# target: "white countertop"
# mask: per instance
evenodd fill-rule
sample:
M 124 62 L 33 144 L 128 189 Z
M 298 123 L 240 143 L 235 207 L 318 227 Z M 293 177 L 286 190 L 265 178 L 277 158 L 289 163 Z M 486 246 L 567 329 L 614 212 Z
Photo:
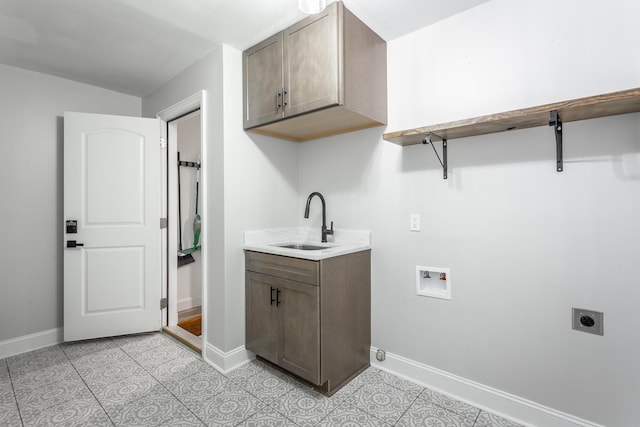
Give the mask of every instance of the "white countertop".
M 334 229 L 334 235 L 329 235 L 326 243 L 321 243 L 321 234 L 320 229 L 300 228 L 288 228 L 284 229 L 244 231 L 244 244 L 243 249 L 259 252 L 311 260 L 315 261 L 365 250 L 371 249 L 371 231 Z M 291 244 L 301 244 L 301 243 L 325 247 L 327 249 L 313 250 L 304 250 L 285 248 L 276 245 Z

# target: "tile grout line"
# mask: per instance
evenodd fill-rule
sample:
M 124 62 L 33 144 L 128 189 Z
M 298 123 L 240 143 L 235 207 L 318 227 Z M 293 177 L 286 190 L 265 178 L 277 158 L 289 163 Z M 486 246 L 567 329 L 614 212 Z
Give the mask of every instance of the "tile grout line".
M 294 383 L 292 388 L 281 395 L 269 401 L 264 400 L 255 394 L 249 389 L 242 386 L 242 384 L 237 380 L 230 379 L 235 385 L 255 398 L 265 405 L 265 407 L 257 411 L 241 421 L 234 426 L 238 426 L 265 409 L 268 408 L 283 417 L 288 421 L 297 426 L 299 425 L 296 421 L 292 419 L 286 414 L 278 410 L 278 408 L 273 405 L 276 400 L 281 399 L 287 395 L 294 392 L 295 388 L 296 388 L 295 379 L 292 379 Z M 260 372 L 256 372 L 246 377 L 245 380 L 246 380 L 260 374 L 261 372 L 265 372 L 276 377 L 281 378 L 277 371 L 272 369 L 265 365 L 265 367 L 259 366 Z M 341 402 L 339 405 L 323 417 L 314 425 L 318 425 L 331 413 L 338 409 L 338 407 L 345 402 Z M 311 387 L 310 390 L 314 390 Z M 342 400 L 346 401 L 346 398 Z M 289 378 L 291 377 L 285 376 Z
M 26 423 L 24 420 L 22 412 L 15 390 L 14 382 L 11 376 L 11 369 L 9 366 L 8 360 L 6 363 L 12 387 L 14 393 L 14 397 L 16 405 L 21 422 L 24 427 Z M 72 367 L 73 367 L 68 357 L 62 348 L 59 344 L 57 344 L 44 348 L 46 349 L 53 348 L 57 347 L 62 353 Z M 56 381 L 50 383 L 38 386 L 33 388 L 33 390 L 37 390 L 41 388 L 50 386 L 58 383 L 62 381 Z M 37 368 L 29 372 L 36 372 L 40 370 L 46 369 L 52 367 L 49 365 Z M 43 409 L 46 410 L 52 408 L 56 404 L 52 404 Z M 60 404 L 68 402 L 72 399 L 70 398 L 59 403 Z
M 113 426 L 117 425 L 116 424 L 93 391 L 89 385 L 85 380 L 69 357 L 69 356 L 64 350 L 61 346 L 61 349 L 67 358 L 67 359 L 76 373 L 83 383 L 87 388 L 105 414 Z M 87 355 L 97 352 L 97 351 L 88 352 Z
M 142 365 L 116 341 L 109 337 L 109 339 L 115 346 L 119 350 L 146 373 L 150 375 L 153 379 L 190 412 L 197 419 L 204 424 L 204 422 L 194 413 L 158 379 L 153 374 Z M 77 369 L 64 350 L 62 349 L 63 352 L 80 378 L 87 387 L 107 416 L 114 427 L 116 424 L 113 420 L 91 388 L 86 382 L 84 378 Z M 144 350 L 146 352 L 161 346 L 163 344 L 159 344 Z M 141 396 L 129 403 L 133 404 L 143 398 L 145 396 Z M 81 356 L 82 357 L 105 349 L 100 350 L 91 351 Z M 170 422 L 173 418 L 170 418 L 162 421 Z M 176 358 L 175 358 L 163 363 L 167 363 L 177 358 Z M 111 384 L 118 381 L 114 381 Z
M 20 409 L 15 390 L 14 382 L 11 373 L 7 359 L 3 359 L 5 366 L 7 370 L 7 374 L 9 377 L 9 382 L 11 386 L 12 391 L 16 407 L 20 421 L 22 427 L 24 427 L 25 424 Z
M 159 381 L 129 353 L 113 339 L 110 336 L 109 339 L 114 345 L 120 351 L 144 371 L 157 381 L 165 390 L 171 394 L 171 392 Z M 116 424 L 111 417 L 91 388 L 77 369 L 74 363 L 69 358 L 62 348 L 63 352 L 80 378 L 94 397 L 113 425 L 115 426 Z M 81 356 L 82 357 L 108 349 L 98 349 L 100 350 L 91 351 Z M 133 404 L 143 397 L 142 395 L 130 403 Z M 154 349 L 161 346 L 158 345 L 144 351 L 146 352 L 151 349 Z M 178 401 L 186 407 L 183 402 L 176 398 Z M 112 384 L 118 381 L 116 380 L 107 384 Z M 166 421 L 172 420 L 170 419 Z
M 253 393 L 249 390 L 244 387 L 239 383 L 233 380 L 228 378 L 233 384 L 242 390 L 246 392 L 255 398 L 260 402 L 265 405 L 264 408 L 258 409 L 256 412 L 252 413 L 247 417 L 242 420 L 237 424 L 234 424 L 234 427 L 240 426 L 242 424 L 250 418 L 254 416 L 265 408 L 268 407 L 275 411 L 277 413 L 285 417 L 286 419 L 295 424 L 299 425 L 285 415 L 281 413 L 269 403 L 264 401 L 258 396 Z M 270 372 L 262 367 L 260 367 L 261 371 L 269 373 L 271 375 L 276 375 L 272 372 Z M 247 379 L 252 378 L 261 372 L 256 372 L 245 378 Z M 281 395 L 281 397 L 291 392 L 291 389 Z
M 362 412 L 387 425 L 392 426 L 396 424 L 401 417 L 393 424 L 389 423 L 378 416 L 348 402 L 348 398 L 345 398 L 345 403 L 358 411 Z M 367 382 L 371 382 L 379 376 L 382 371 L 377 368 L 372 368 L 377 371 L 373 373 L 371 377 L 367 379 Z M 354 395 L 367 384 L 363 383 L 354 390 L 350 395 L 350 396 Z M 381 382 L 388 385 L 397 390 L 401 390 L 393 386 L 392 386 L 381 379 Z
M 146 367 L 142 365 L 132 356 L 116 342 L 115 344 L 141 368 L 147 373 L 174 398 L 190 413 L 204 425 L 207 424 L 199 417 L 179 398 L 170 390 L 167 387 L 163 382 L 154 376 Z M 179 357 L 179 356 L 174 357 L 174 358 L 162 363 L 158 366 L 171 362 Z M 151 347 L 150 349 L 146 349 L 143 353 L 156 348 L 162 346 L 162 344 Z M 169 422 L 175 418 L 170 418 L 162 421 Z M 197 373 L 194 373 L 184 378 L 189 378 Z M 134 403 L 142 398 L 142 396 L 135 400 Z M 160 332 L 161 336 L 166 336 L 161 332 Z M 173 343 L 172 339 L 169 341 Z
M 371 413 L 364 411 L 369 415 L 370 415 L 379 420 L 392 426 L 396 426 L 417 400 L 418 398 L 426 389 L 425 387 L 419 386 L 421 388 L 420 392 L 416 395 L 408 406 L 403 412 L 401 416 L 392 424 L 388 423 L 377 416 Z M 392 388 L 401 392 L 405 393 L 407 391 L 400 389 L 402 388 L 397 387 L 391 383 L 387 382 L 383 379 L 380 379 L 382 383 Z M 381 375 L 378 372 L 375 376 Z M 379 370 L 383 373 L 384 371 Z M 364 386 L 363 384 L 360 388 Z
M 355 406 L 351 405 L 348 401 L 348 397 L 354 394 L 358 391 L 363 387 L 364 387 L 364 384 L 362 384 L 349 394 L 349 396 L 345 396 L 339 404 L 331 411 L 322 418 L 319 421 L 316 425 L 318 425 L 339 409 L 344 406 L 348 406 L 351 408 L 355 409 L 355 410 L 363 412 L 369 415 L 366 411 L 363 411 Z
M 289 421 L 297 426 L 300 426 L 295 420 L 291 419 L 288 415 L 283 413 L 284 412 L 279 411 L 277 407 L 273 406 L 273 403 L 278 399 L 282 399 L 287 395 L 294 392 L 296 385 L 280 396 L 273 399 L 271 403 L 263 402 L 269 408 Z M 314 425 L 318 425 L 318 424 L 327 417 L 325 416 Z M 249 390 L 242 388 L 245 390 L 253 395 Z M 338 408 L 336 407 L 331 412 L 335 411 Z M 255 397 L 262 401 L 259 397 Z
M 287 420 L 297 426 L 299 425 L 296 423 L 287 416 L 279 411 L 270 403 L 265 401 L 258 396 L 253 393 L 248 389 L 242 386 L 242 385 L 238 379 L 229 378 L 227 375 L 221 374 L 226 378 L 234 385 L 249 394 L 255 398 L 261 403 L 265 405 L 264 407 L 258 410 L 242 420 L 238 424 L 234 424 L 234 427 L 236 427 L 240 425 L 266 408 L 269 408 L 278 414 L 282 416 Z M 272 375 L 278 376 L 274 372 L 270 372 L 270 370 L 262 366 L 259 366 L 259 371 L 245 377 L 245 380 L 252 378 L 262 372 L 266 372 Z M 282 397 L 290 393 L 292 389 L 285 392 L 279 397 Z
M 416 400 L 419 398 L 430 404 L 442 409 L 455 415 L 461 418 L 473 421 L 473 425 L 474 427 L 482 411 L 478 408 L 472 405 L 468 405 L 478 410 L 477 414 L 473 418 L 465 416 L 465 415 L 454 410 L 446 407 L 436 402 L 432 401 L 420 396 L 424 394 L 426 390 L 435 391 L 427 387 L 420 386 L 422 389 L 416 398 Z M 449 400 L 456 401 L 456 400 L 445 395 L 442 395 Z M 402 390 L 390 384 L 389 385 L 399 390 Z M 416 402 L 414 401 L 412 405 Z
M 137 364 L 155 380 L 172 396 L 181 404 L 197 419 L 204 425 L 207 424 L 196 414 L 177 396 L 170 390 L 167 387 L 162 381 L 154 376 L 154 374 L 141 365 L 136 361 Z M 197 374 L 197 371 L 180 380 L 183 381 Z M 177 357 L 161 364 L 167 363 L 171 362 L 177 358 Z M 166 421 L 170 421 L 174 418 L 172 418 Z
M 341 399 L 334 409 L 330 411 L 318 421 L 315 425 L 319 425 L 325 420 L 332 414 L 337 411 L 341 408 L 347 407 L 363 413 L 376 419 L 380 421 L 385 424 L 389 424 L 383 420 L 361 408 L 357 406 L 353 405 L 349 402 L 349 397 L 355 394 L 366 385 L 364 383 L 356 387 L 347 395 Z M 288 419 L 289 419 L 285 414 L 281 414 Z M 376 377 L 378 375 L 377 373 L 372 376 Z
M 476 426 L 481 413 L 482 413 L 482 410 L 479 410 L 474 420 L 473 427 L 475 427 Z
M 404 416 L 415 403 L 420 399 L 426 402 L 456 416 L 473 422 L 472 427 L 475 427 L 478 419 L 482 411 L 479 408 L 473 407 L 478 410 L 478 412 L 473 419 L 446 407 L 438 403 L 421 397 L 427 390 L 432 390 L 427 387 L 422 386 L 415 384 L 421 388 L 420 392 L 416 396 L 401 416 L 393 425 L 397 425 Z M 398 387 L 392 383 L 384 381 L 384 378 L 382 382 L 387 385 L 401 392 L 406 392 L 402 388 Z M 367 413 L 378 419 L 380 419 L 375 415 L 371 413 Z
M 395 426 L 396 426 L 414 404 L 417 401 L 418 397 L 422 392 L 422 390 L 411 402 L 408 406 L 403 412 L 401 416 L 392 424 L 390 425 Z

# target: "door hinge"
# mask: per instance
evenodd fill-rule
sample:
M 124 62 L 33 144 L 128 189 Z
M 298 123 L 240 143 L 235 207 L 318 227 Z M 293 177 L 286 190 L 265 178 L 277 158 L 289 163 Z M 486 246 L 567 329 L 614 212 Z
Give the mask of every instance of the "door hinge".
M 160 139 L 160 148 L 163 149 L 167 148 L 167 142 L 166 138 L 162 137 Z
M 160 218 L 160 229 L 167 229 L 168 227 L 168 222 L 167 218 Z
M 167 298 L 162 298 L 160 301 L 160 309 L 164 309 L 167 308 L 168 304 Z

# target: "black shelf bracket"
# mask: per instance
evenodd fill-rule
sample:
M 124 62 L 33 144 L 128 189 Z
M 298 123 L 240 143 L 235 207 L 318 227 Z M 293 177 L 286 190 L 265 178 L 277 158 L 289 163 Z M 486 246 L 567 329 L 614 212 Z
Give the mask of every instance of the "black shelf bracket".
M 201 167 L 201 165 L 199 162 L 183 161 L 178 160 L 178 166 L 188 167 L 192 167 L 198 169 L 198 171 Z
M 556 152 L 557 172 L 563 172 L 563 144 L 562 123 L 558 114 L 557 109 L 550 112 L 549 126 L 554 126 L 556 142 Z
M 447 179 L 448 166 L 447 157 L 447 139 L 440 136 L 431 132 L 425 134 L 423 141 L 423 144 L 430 144 L 440 163 L 443 169 L 443 179 Z M 442 150 L 443 154 L 442 160 L 434 146 L 433 142 L 434 138 L 436 140 L 440 140 L 443 142 L 443 146 Z

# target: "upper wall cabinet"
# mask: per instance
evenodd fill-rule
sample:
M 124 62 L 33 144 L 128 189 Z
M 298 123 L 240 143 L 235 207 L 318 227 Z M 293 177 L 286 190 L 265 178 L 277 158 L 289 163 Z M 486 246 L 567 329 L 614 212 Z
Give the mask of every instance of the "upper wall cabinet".
M 386 42 L 365 25 L 339 2 L 335 2 L 326 8 L 324 12 L 307 18 L 245 51 L 243 57 L 244 128 L 251 131 L 296 141 L 302 141 L 386 124 L 387 119 L 386 60 Z

